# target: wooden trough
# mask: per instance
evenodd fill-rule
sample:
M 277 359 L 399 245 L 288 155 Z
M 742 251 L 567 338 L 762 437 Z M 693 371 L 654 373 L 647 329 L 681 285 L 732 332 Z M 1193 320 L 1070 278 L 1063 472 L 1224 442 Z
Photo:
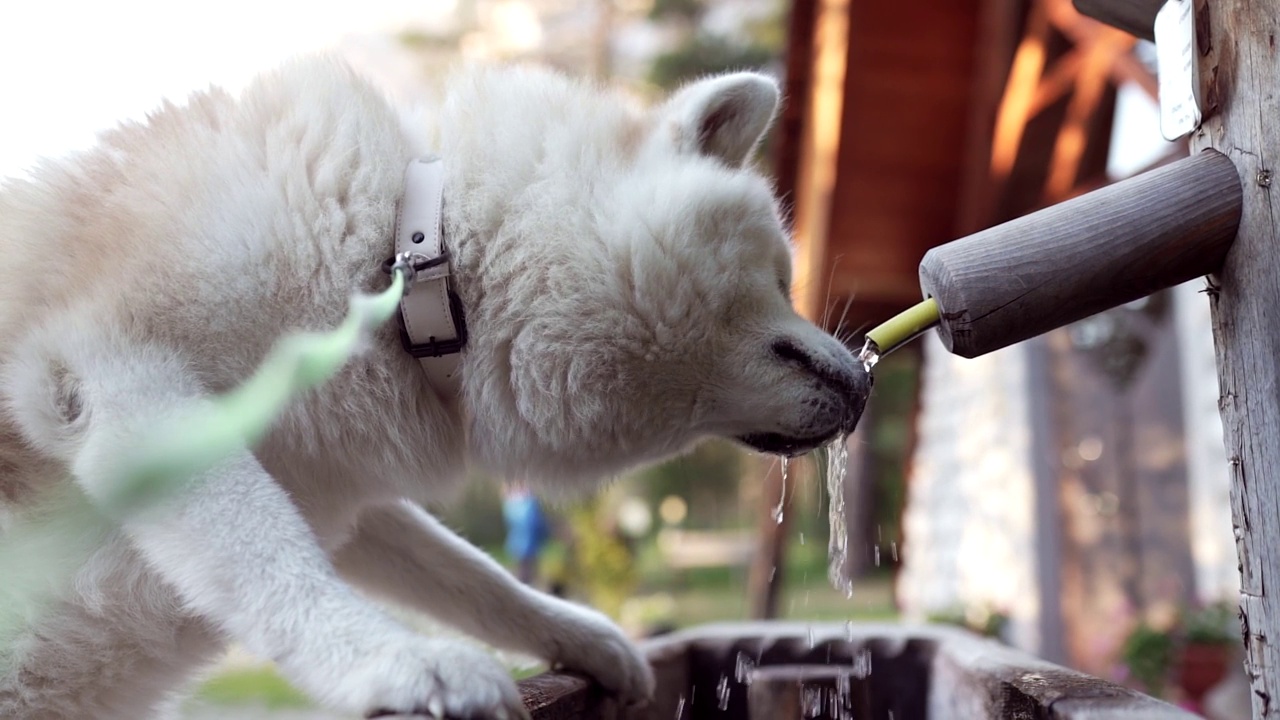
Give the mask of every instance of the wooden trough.
M 657 701 L 647 708 L 624 710 L 578 675 L 548 672 L 522 681 L 520 687 L 534 720 L 809 720 L 815 718 L 876 720 L 1193 720 L 1195 716 L 1133 690 L 1043 661 L 994 641 L 951 627 L 872 624 L 752 622 L 701 626 L 645 642 L 642 646 L 656 672 Z

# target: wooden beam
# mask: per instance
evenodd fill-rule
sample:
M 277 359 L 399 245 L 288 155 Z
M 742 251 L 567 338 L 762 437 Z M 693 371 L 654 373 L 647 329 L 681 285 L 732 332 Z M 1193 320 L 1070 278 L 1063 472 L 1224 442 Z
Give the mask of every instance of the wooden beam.
M 1111 68 L 1115 58 L 1128 52 L 1132 48 L 1133 40 L 1113 31 L 1099 34 L 1096 40 L 1083 49 L 1084 61 L 1076 78 L 1075 90 L 1067 106 L 1066 114 L 1056 140 L 1045 188 L 1045 199 L 1051 203 L 1066 198 L 1078 183 L 1088 145 L 1090 127 L 1100 106 L 1105 102 Z
M 1033 1 L 1026 30 L 1014 57 L 997 116 L 990 159 L 990 174 L 999 182 L 1004 182 L 1013 170 L 1031 112 L 1046 63 L 1050 27 L 1048 15 L 1043 3 Z
M 1084 53 L 1076 47 L 1065 55 L 1050 69 L 1041 78 L 1027 116 L 1034 117 L 1056 103 L 1075 87 L 1084 59 Z
M 980 7 L 979 22 L 976 34 L 973 78 L 970 89 L 968 128 L 963 144 L 964 152 L 961 174 L 957 191 L 958 203 L 953 236 L 963 236 L 988 227 L 996 189 L 990 177 L 990 161 L 998 110 L 1011 64 L 1019 45 L 1023 0 L 986 0 Z
M 818 6 L 817 0 L 792 0 L 790 9 L 782 108 L 775 132 L 773 163 L 775 190 L 781 202 L 789 209 L 796 201 L 797 181 L 802 163 L 804 129 L 808 120 L 809 104 L 808 100 L 812 79 L 812 45 Z
M 1243 209 L 1238 236 L 1209 293 L 1217 352 L 1221 412 L 1230 474 L 1232 512 L 1241 576 L 1239 612 L 1255 720 L 1280 718 L 1280 391 L 1280 221 L 1280 188 L 1273 187 L 1280 151 L 1280 67 L 1277 57 L 1280 20 L 1274 0 L 1201 0 L 1196 6 L 1200 77 L 1207 119 L 1192 140 L 1193 150 L 1216 148 L 1235 161 L 1244 190 Z
M 1162 4 L 1162 0 L 1072 0 L 1078 12 L 1086 16 L 1129 33 L 1141 39 L 1154 40 L 1153 28 L 1155 16 Z
M 1077 45 L 1087 47 L 1106 39 L 1106 35 L 1114 33 L 1114 29 L 1083 16 L 1065 0 L 1047 0 L 1050 4 L 1053 24 L 1068 38 Z M 1124 52 L 1115 55 L 1110 64 L 1112 78 L 1118 84 L 1127 81 L 1136 82 L 1152 100 L 1158 100 L 1158 87 L 1155 75 L 1129 51 L 1130 43 Z
M 801 138 L 799 169 L 795 180 L 795 204 L 793 210 L 793 232 L 796 248 L 794 266 L 793 298 L 800 313 L 811 320 L 817 320 L 825 296 L 828 228 L 838 165 L 841 120 L 843 116 L 845 77 L 848 52 L 849 17 L 849 0 L 814 0 L 811 37 L 800 53 L 788 58 L 789 63 L 809 63 L 812 67 L 805 96 L 793 98 L 793 102 L 806 102 L 804 129 Z

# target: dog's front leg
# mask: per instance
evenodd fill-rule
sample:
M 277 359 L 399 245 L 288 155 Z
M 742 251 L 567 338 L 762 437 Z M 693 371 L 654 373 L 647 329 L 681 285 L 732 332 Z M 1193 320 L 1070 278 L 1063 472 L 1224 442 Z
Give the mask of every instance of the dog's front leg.
M 495 646 L 527 653 L 587 673 L 628 703 L 648 701 L 654 691 L 654 678 L 647 662 L 616 625 L 600 612 L 528 588 L 490 557 L 463 540 L 422 509 L 407 501 L 369 509 L 361 515 L 353 538 L 336 554 L 335 565 L 356 584 L 429 614 Z
M 300 513 L 247 449 L 242 449 L 147 511 L 124 514 L 123 530 L 153 570 L 176 589 L 188 612 L 200 615 L 257 654 L 275 661 L 290 680 L 314 697 L 342 711 L 414 713 L 461 718 L 514 718 L 526 715 L 510 675 L 492 655 L 463 644 L 420 636 L 391 618 L 341 580 Z M 101 343 L 92 351 L 50 360 L 47 354 L 29 354 L 10 369 L 4 385 L 16 415 L 30 437 L 50 450 L 62 449 L 78 483 L 93 501 L 101 502 L 112 496 L 124 458 L 158 422 L 179 423 L 192 407 L 205 402 L 198 382 L 177 357 L 146 348 L 104 349 Z

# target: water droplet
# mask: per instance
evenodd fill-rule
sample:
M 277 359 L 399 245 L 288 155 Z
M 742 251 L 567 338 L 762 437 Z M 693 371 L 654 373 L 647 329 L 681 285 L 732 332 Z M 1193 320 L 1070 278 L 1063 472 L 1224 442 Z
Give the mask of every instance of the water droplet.
M 682 692 L 679 697 L 675 716 L 675 720 L 683 720 L 684 709 L 686 701 L 685 697 Z
M 773 513 L 774 520 L 779 524 L 783 523 L 784 513 L 784 506 L 786 498 L 786 487 L 789 465 L 789 458 L 784 456 L 780 460 L 781 483 L 781 490 L 777 506 L 774 508 Z
M 881 567 L 881 553 L 880 546 L 876 545 L 874 548 L 874 563 L 876 567 Z
M 801 545 L 805 545 L 805 536 L 803 532 L 799 532 L 799 541 Z
M 863 363 L 864 371 L 871 374 L 873 367 L 880 361 L 880 349 L 874 341 L 868 336 L 864 343 L 863 349 L 859 352 L 858 359 Z
M 729 703 L 730 691 L 728 683 L 728 676 L 722 675 L 717 686 L 718 709 L 722 711 L 726 710 Z
M 852 643 L 854 639 L 855 635 L 855 629 L 854 622 L 850 620 L 845 622 L 845 634 L 847 642 Z
M 735 679 L 740 683 L 750 685 L 752 680 L 751 673 L 755 666 L 754 660 L 744 652 L 738 652 L 735 665 Z
M 812 626 L 809 626 L 807 632 L 808 647 L 811 649 L 816 646 L 815 634 Z
M 895 563 L 899 562 L 898 551 L 896 541 L 891 543 L 892 558 Z

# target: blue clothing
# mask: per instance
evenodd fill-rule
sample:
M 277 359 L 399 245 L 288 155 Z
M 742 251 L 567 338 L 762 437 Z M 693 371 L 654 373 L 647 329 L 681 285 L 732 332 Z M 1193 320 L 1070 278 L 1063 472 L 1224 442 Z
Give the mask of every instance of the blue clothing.
M 547 524 L 538 499 L 531 494 L 523 493 L 505 498 L 503 505 L 503 512 L 508 531 L 505 543 L 505 548 L 511 557 L 521 561 L 536 557 L 547 540 L 548 531 Z

